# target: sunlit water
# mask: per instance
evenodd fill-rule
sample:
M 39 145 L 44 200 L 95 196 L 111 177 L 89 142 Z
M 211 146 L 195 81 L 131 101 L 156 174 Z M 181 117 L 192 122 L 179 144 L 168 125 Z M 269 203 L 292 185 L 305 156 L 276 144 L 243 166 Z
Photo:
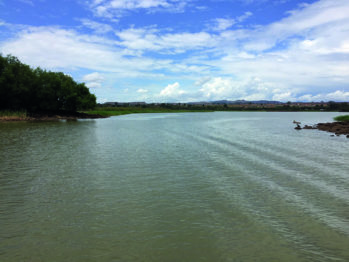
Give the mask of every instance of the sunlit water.
M 8 262 L 101 261 L 338 261 L 349 261 L 349 138 L 332 136 L 328 133 L 316 130 L 294 130 L 293 119 L 308 124 L 330 121 L 339 113 L 310 113 L 216 112 L 211 113 L 159 114 L 142 114 L 83 121 L 0 123 L 0 261 Z

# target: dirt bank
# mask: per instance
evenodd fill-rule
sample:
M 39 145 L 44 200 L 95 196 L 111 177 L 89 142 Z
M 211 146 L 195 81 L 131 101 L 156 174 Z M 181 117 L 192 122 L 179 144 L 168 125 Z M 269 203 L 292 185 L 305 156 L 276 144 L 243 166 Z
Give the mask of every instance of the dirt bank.
M 106 118 L 106 117 L 100 115 L 94 114 L 89 114 L 77 112 L 61 111 L 43 111 L 39 112 L 28 112 L 26 117 L 10 116 L 6 116 L 0 117 L 0 121 L 48 121 L 67 120 L 87 119 L 91 119 Z
M 338 136 L 341 135 L 346 135 L 349 139 L 349 122 L 333 122 L 331 123 L 318 123 L 317 125 L 313 126 L 305 126 L 301 129 L 317 129 L 319 130 L 328 132 L 333 133 Z

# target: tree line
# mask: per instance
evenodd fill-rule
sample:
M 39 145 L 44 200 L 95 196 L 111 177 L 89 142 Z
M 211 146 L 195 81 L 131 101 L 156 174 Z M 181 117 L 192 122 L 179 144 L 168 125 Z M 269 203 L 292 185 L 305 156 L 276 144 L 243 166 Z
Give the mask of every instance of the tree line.
M 206 111 L 277 111 L 275 112 L 283 111 L 287 112 L 310 111 L 336 111 L 349 112 L 349 103 L 345 102 L 336 102 L 330 101 L 328 102 L 320 102 L 313 105 L 298 103 L 293 104 L 290 102 L 285 103 L 268 105 L 269 104 L 254 104 L 250 102 L 243 104 L 235 104 L 231 105 L 227 104 L 204 104 L 197 103 L 193 104 L 189 103 L 141 103 L 138 104 L 134 103 L 120 103 L 114 102 L 102 104 L 97 104 L 97 107 L 103 109 L 109 108 L 114 110 L 118 110 L 118 108 L 132 108 L 155 109 L 160 109 L 158 108 L 173 110 L 183 110 Z
M 61 111 L 59 110 L 72 111 L 90 109 L 96 107 L 96 99 L 95 95 L 91 94 L 85 84 L 75 82 L 72 77 L 60 72 L 54 72 L 48 71 L 38 68 L 34 69 L 27 65 L 20 62 L 18 58 L 10 55 L 6 56 L 0 55 L 0 109 L 13 110 L 44 111 Z

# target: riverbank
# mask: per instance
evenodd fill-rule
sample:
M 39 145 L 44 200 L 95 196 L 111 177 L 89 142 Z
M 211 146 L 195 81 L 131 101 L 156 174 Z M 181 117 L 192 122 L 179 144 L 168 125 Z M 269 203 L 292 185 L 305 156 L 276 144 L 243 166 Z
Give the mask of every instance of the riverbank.
M 101 107 L 94 110 L 85 111 L 85 113 L 92 114 L 100 115 L 106 117 L 124 115 L 129 114 L 150 113 L 178 113 L 197 112 L 214 112 L 214 110 L 199 109 L 176 109 L 160 107 L 150 107 L 146 108 L 138 107 Z
M 97 114 L 80 112 L 62 111 L 44 111 L 36 112 L 16 111 L 0 111 L 0 122 L 15 121 L 48 121 L 67 120 L 90 119 L 106 118 L 107 117 Z
M 344 115 L 342 116 L 338 116 L 333 119 L 337 122 L 323 123 L 318 123 L 317 125 L 311 126 L 306 125 L 302 128 L 300 129 L 316 129 L 332 133 L 337 136 L 343 135 L 347 136 L 348 139 L 349 137 L 349 115 Z
M 117 108 L 99 108 L 92 110 L 81 112 L 59 111 L 46 111 L 36 112 L 32 113 L 24 111 L 0 111 L 0 122 L 9 121 L 44 121 L 67 120 L 88 119 L 92 119 L 107 118 L 112 116 L 116 116 L 129 114 L 150 113 L 175 113 L 198 112 L 213 112 L 213 110 L 188 110 L 178 109 L 180 110 L 161 108 L 150 108 L 128 107 L 119 107 Z
M 349 139 L 349 122 L 334 122 L 332 123 L 321 123 L 317 124 L 316 129 L 328 132 L 333 133 L 338 136 L 342 135 L 346 135 Z

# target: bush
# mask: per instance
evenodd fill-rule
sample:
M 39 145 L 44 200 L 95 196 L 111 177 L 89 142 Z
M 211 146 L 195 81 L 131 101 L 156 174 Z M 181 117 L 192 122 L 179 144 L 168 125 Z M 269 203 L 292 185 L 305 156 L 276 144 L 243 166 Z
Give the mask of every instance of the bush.
M 349 120 L 349 115 L 341 115 L 343 116 L 338 116 L 334 118 L 335 121 L 348 122 Z

